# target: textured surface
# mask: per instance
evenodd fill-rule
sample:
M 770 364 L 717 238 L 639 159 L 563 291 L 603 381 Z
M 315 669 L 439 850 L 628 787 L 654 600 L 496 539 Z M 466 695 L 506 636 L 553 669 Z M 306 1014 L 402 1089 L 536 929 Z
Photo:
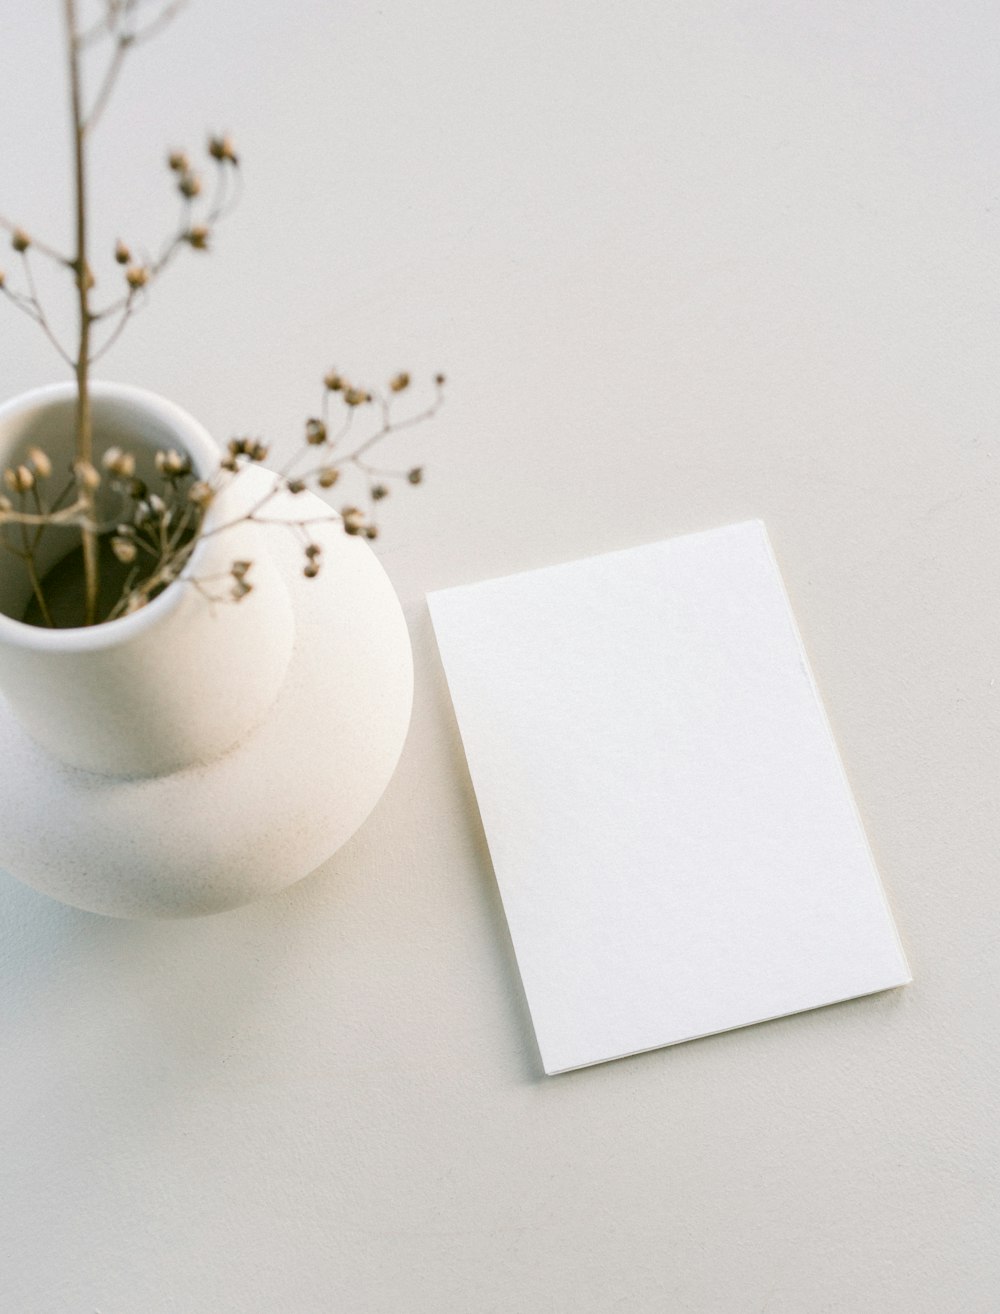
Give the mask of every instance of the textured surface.
M 21 1314 L 532 1314 L 536 1311 L 725 1314 L 994 1314 L 1000 1301 L 999 807 L 998 415 L 997 102 L 1000 13 L 992 3 L 825 6 L 810 3 L 590 4 L 254 4 L 201 0 L 128 71 L 100 148 L 101 179 L 135 195 L 102 211 L 109 233 L 156 235 L 169 207 L 158 152 L 218 124 L 237 131 L 247 160 L 246 200 L 209 261 L 177 272 L 107 360 L 107 374 L 172 396 L 215 431 L 295 435 L 322 368 L 449 370 L 453 395 L 433 434 L 399 443 L 428 464 L 427 486 L 390 506 L 382 558 L 406 600 L 418 660 L 415 720 L 399 771 L 370 823 L 323 872 L 275 899 L 195 924 L 120 924 L 60 907 L 10 881 L 0 882 L 0 1127 L 4 1208 L 0 1224 L 0 1307 Z M 422 598 L 428 590 L 759 515 L 767 521 L 915 974 L 908 989 L 558 1078 L 542 1079 Z M 46 226 L 65 139 L 54 3 L 0 12 L 7 115 L 0 131 L 0 201 L 24 223 Z M 47 347 L 6 317 L 0 383 L 6 395 L 54 376 Z

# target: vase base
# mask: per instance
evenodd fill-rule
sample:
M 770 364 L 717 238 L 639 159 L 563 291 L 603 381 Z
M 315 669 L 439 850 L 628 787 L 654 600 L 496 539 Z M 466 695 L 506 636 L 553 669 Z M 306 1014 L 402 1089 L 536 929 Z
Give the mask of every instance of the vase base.
M 248 738 L 220 758 L 165 775 L 134 779 L 104 776 L 62 765 L 27 735 L 0 697 L 0 742 L 5 746 L 0 778 L 0 866 L 27 884 L 69 904 L 110 916 L 140 918 L 199 916 L 233 908 L 291 884 L 312 872 L 355 832 L 375 806 L 395 770 L 410 720 L 413 681 L 410 639 L 399 602 L 385 572 L 367 545 L 334 523 L 311 525 L 312 536 L 323 548 L 323 570 L 315 581 L 302 576 L 302 542 L 282 523 L 266 527 L 267 548 L 286 581 L 295 620 L 295 642 L 285 681 L 271 712 Z M 330 514 L 327 505 L 310 492 L 269 505 L 268 516 L 289 520 Z M 244 472 L 270 487 L 271 473 L 255 469 Z

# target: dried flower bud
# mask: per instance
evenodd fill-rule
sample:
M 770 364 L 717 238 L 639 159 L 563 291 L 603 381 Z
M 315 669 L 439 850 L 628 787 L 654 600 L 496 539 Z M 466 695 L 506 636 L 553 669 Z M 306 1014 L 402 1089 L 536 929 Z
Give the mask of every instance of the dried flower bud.
M 320 567 L 315 561 L 309 561 L 303 569 L 304 576 L 308 578 L 315 578 L 319 573 Z
M 114 446 L 107 449 L 102 458 L 102 464 L 114 477 L 125 480 L 133 478 L 135 471 L 135 459 L 133 454 L 125 451 L 119 447 Z
M 238 602 L 251 593 L 254 586 L 244 579 L 238 579 L 234 584 L 231 593 L 232 601 Z
M 252 562 L 248 560 L 237 560 L 232 563 L 230 572 L 233 578 L 239 581 L 244 580 L 252 567 Z
M 137 501 L 143 499 L 147 496 L 148 490 L 146 483 L 141 478 L 131 478 L 127 480 L 126 489 L 127 493 L 132 499 Z
M 28 451 L 27 459 L 37 478 L 46 479 L 51 475 L 53 466 L 50 459 L 46 453 L 36 446 L 32 446 Z
M 154 462 L 157 472 L 167 479 L 174 479 L 182 477 L 191 472 L 191 462 L 188 456 L 179 452 L 175 448 L 166 450 L 159 450 L 155 453 Z
M 306 483 L 302 478 L 289 480 L 287 484 L 287 491 L 294 495 L 298 495 L 306 490 Z
M 192 484 L 188 491 L 188 499 L 195 505 L 203 509 L 210 505 L 214 497 L 214 491 L 208 482 L 200 480 Z
M 422 483 L 423 477 L 423 471 L 422 467 L 415 467 L 410 469 L 407 475 L 407 479 L 411 485 L 418 485 Z
M 167 160 L 169 168 L 174 172 L 180 174 L 187 174 L 190 170 L 190 162 L 188 156 L 182 151 L 173 151 L 168 154 Z
M 100 488 L 101 476 L 97 469 L 88 461 L 78 461 L 74 464 L 73 471 L 80 488 L 93 492 Z
M 130 564 L 135 561 L 138 551 L 136 544 L 129 539 L 117 535 L 112 538 L 111 545 L 115 557 L 124 564 Z
M 439 373 L 435 375 L 434 383 L 439 387 L 443 387 L 446 382 L 446 377 L 443 373 Z
M 364 533 L 365 537 L 369 540 L 375 540 L 378 536 L 378 528 L 374 524 L 366 526 Z
M 13 505 L 9 499 L 5 495 L 0 495 L 0 513 L 6 512 L 13 509 Z
M 326 441 L 327 435 L 326 425 L 319 418 L 311 418 L 306 421 L 305 431 L 307 444 L 315 446 L 321 445 Z
M 202 187 L 200 179 L 195 173 L 189 171 L 181 174 L 178 183 L 178 189 L 183 196 L 188 199 L 194 199 L 201 193 Z
M 34 487 L 35 477 L 28 465 L 21 464 L 20 466 L 7 468 L 4 473 L 4 481 L 9 489 L 13 492 L 20 494 L 26 493 Z
M 185 235 L 185 240 L 192 249 L 200 251 L 207 251 L 209 248 L 210 230 L 206 227 L 202 225 L 196 225 L 189 230 Z
M 17 227 L 12 234 L 11 240 L 11 244 L 14 250 L 19 253 L 24 253 L 31 247 L 31 237 L 23 230 Z
M 161 496 L 154 493 L 148 497 L 147 504 L 151 513 L 159 517 L 167 518 L 168 512 L 167 504 Z
M 238 164 L 238 158 L 231 139 L 227 136 L 212 136 L 208 143 L 208 154 L 217 161 L 230 163 L 234 165 Z
M 147 285 L 149 278 L 149 271 L 146 267 L 138 265 L 131 265 L 126 270 L 126 280 L 130 289 L 137 290 Z
M 341 513 L 345 532 L 351 535 L 356 535 L 362 532 L 364 525 L 364 518 L 363 513 L 358 507 L 348 506 L 343 508 Z
M 389 496 L 390 489 L 385 484 L 376 484 L 369 490 L 373 501 L 379 501 Z
M 324 385 L 330 391 L 342 391 L 346 386 L 344 378 L 335 371 L 331 370 L 324 378 Z
M 117 263 L 121 265 L 127 265 L 131 262 L 132 256 L 129 248 L 124 242 L 119 239 L 116 243 L 114 257 Z
M 321 488 L 328 489 L 334 486 L 337 482 L 340 476 L 340 471 L 335 467 L 324 467 L 319 472 L 317 482 Z
M 344 400 L 347 405 L 351 407 L 355 407 L 368 402 L 371 400 L 370 394 L 363 390 L 352 387 L 347 387 L 344 392 Z
M 313 543 L 309 543 L 305 549 L 305 556 L 311 560 L 315 560 L 321 556 L 322 550 L 319 544 Z
M 246 456 L 252 461 L 261 462 L 267 458 L 269 448 L 259 440 L 248 438 L 236 438 L 229 440 L 228 449 L 231 458 Z M 223 468 L 236 468 L 235 459 L 231 466 L 224 462 Z
M 400 372 L 390 381 L 389 388 L 394 393 L 398 393 L 404 391 L 409 385 L 411 381 L 411 377 L 409 373 L 405 372 Z

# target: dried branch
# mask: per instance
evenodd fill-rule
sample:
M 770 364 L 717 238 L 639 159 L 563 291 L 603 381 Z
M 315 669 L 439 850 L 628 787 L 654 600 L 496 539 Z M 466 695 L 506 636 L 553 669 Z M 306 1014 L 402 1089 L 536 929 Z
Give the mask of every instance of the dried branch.
M 166 160 L 181 201 L 179 219 L 153 256 L 137 257 L 121 239 L 114 249 L 125 289 L 100 309 L 93 304 L 94 277 L 89 260 L 88 141 L 110 102 L 129 51 L 157 35 L 184 6 L 187 0 L 159 0 L 154 13 L 152 0 L 105 0 L 103 15 L 86 30 L 78 25 L 78 0 L 63 0 L 72 126 L 74 202 L 74 251 L 68 256 L 0 216 L 0 224 L 20 258 L 24 287 L 12 287 L 0 270 L 0 294 L 38 324 L 76 376 L 75 453 L 69 478 L 54 497 L 49 495 L 52 461 L 45 451 L 33 447 L 21 464 L 3 471 L 0 498 L 0 549 L 21 562 L 42 624 L 54 624 L 38 552 L 45 534 L 63 531 L 74 536 L 82 547 L 86 625 L 130 614 L 177 580 L 185 580 L 210 601 L 239 601 L 253 591 L 252 561 L 235 560 L 227 572 L 203 580 L 186 573 L 196 543 L 242 524 L 285 525 L 303 545 L 303 573 L 311 579 L 321 572 L 322 546 L 311 532 L 314 526 L 338 522 L 347 534 L 374 540 L 379 534 L 376 513 L 394 483 L 421 484 L 422 468 L 382 469 L 369 456 L 388 437 L 429 421 L 442 405 L 444 378 L 436 375 L 434 399 L 425 408 L 396 419 L 396 402 L 410 387 L 410 374 L 397 374 L 382 391 L 359 388 L 334 371 L 326 375 L 319 414 L 306 419 L 304 442 L 251 507 L 228 522 L 203 530 L 205 512 L 229 481 L 247 465 L 264 463 L 269 449 L 259 439 L 232 439 L 217 472 L 198 480 L 187 453 L 166 450 L 155 453 L 158 487 L 152 491 L 136 474 L 135 453 L 109 448 L 96 470 L 89 382 L 91 366 L 113 347 L 132 318 L 148 302 L 150 290 L 186 247 L 198 253 L 210 250 L 216 228 L 240 199 L 241 175 L 237 153 L 227 135 L 210 136 L 206 150 L 215 175 L 210 197 L 205 196 L 202 179 L 185 152 L 172 150 Z M 79 329 L 74 351 L 67 350 L 55 335 L 40 296 L 29 251 L 36 251 L 72 274 Z M 352 474 L 363 486 L 364 511 L 354 504 L 297 518 L 267 513 L 278 495 L 296 496 L 310 487 L 323 494 Z M 100 594 L 99 545 L 103 538 L 125 570 L 117 597 L 103 617 L 96 614 Z M 84 106 L 81 60 L 86 49 L 108 42 L 103 72 L 89 109 Z M 364 416 L 376 416 L 374 425 L 350 448 L 349 439 Z M 98 515 L 97 494 L 114 515 Z M 103 342 L 94 342 L 97 326 L 104 326 Z M 335 421 L 330 409 L 337 404 L 343 409 Z M 221 596 L 211 589 L 223 581 Z
M 183 246 L 206 251 L 212 227 L 228 210 L 232 191 L 228 175 L 234 171 L 238 160 L 228 138 L 210 138 L 209 153 L 217 167 L 215 194 L 204 221 L 195 224 L 191 202 L 201 193 L 201 183 L 185 161 L 182 170 L 175 170 L 177 185 L 183 198 L 181 226 L 170 236 L 156 259 L 135 265 L 126 252 L 126 293 L 109 307 L 98 312 L 91 301 L 95 281 L 89 259 L 89 224 L 87 143 L 109 103 L 128 53 L 163 30 L 184 6 L 186 0 L 162 0 L 151 17 L 143 0 L 106 0 L 102 16 L 87 29 L 80 28 L 78 0 L 63 0 L 71 119 L 74 197 L 74 252 L 67 256 L 48 244 L 31 238 L 23 229 L 0 216 L 0 228 L 9 232 L 13 248 L 21 255 L 26 291 L 11 288 L 0 270 L 0 290 L 13 305 L 40 325 L 61 358 L 74 370 L 77 388 L 75 480 L 78 506 L 57 514 L 38 509 L 43 527 L 73 523 L 82 540 L 85 581 L 85 624 L 94 623 L 100 586 L 98 535 L 94 506 L 93 427 L 89 385 L 91 365 L 115 345 L 129 321 L 146 300 L 145 291 L 168 266 Z M 71 272 L 77 301 L 78 331 L 74 352 L 67 351 L 55 334 L 39 296 L 27 250 L 33 248 Z M 85 108 L 81 62 L 85 51 L 102 41 L 109 42 L 110 51 L 91 106 Z M 103 342 L 94 347 L 93 327 L 106 317 L 115 319 Z M 8 517 L 16 512 L 23 535 L 32 515 L 23 505 L 6 509 Z M 30 574 L 34 567 L 33 555 L 25 562 Z M 11 546 L 5 527 L 3 545 Z M 35 593 L 44 614 L 43 598 Z

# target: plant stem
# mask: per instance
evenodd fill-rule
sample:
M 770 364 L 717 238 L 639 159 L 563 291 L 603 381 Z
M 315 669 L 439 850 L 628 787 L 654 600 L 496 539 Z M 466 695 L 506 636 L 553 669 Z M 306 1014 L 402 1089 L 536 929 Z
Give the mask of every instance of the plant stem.
M 38 574 L 34 558 L 34 545 L 30 544 L 27 526 L 22 525 L 22 538 L 24 546 L 23 557 L 31 586 L 34 595 L 45 623 L 50 629 L 55 625 L 48 607 L 41 580 Z
M 92 417 L 89 384 L 91 312 L 90 301 L 90 269 L 87 257 L 87 202 L 85 140 L 86 123 L 83 111 L 80 60 L 80 40 L 77 21 L 76 0 L 63 0 L 67 35 L 72 123 L 75 200 L 75 254 L 72 262 L 78 294 L 79 334 L 75 368 L 77 395 L 75 426 L 76 458 L 78 463 L 90 465 L 93 461 Z M 94 511 L 94 493 L 81 478 L 79 491 L 85 505 L 82 529 L 82 541 L 85 582 L 85 624 L 95 623 L 99 582 L 98 545 Z

